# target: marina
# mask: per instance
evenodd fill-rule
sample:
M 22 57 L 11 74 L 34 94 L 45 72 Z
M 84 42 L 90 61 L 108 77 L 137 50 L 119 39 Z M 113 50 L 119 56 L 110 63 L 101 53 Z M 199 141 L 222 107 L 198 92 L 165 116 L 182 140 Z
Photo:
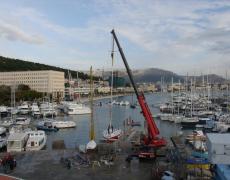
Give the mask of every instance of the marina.
M 61 0 L 57 2 L 27 0 L 22 2 L 4 1 L 0 7 L 0 52 L 4 55 L 0 55 L 0 180 L 44 180 L 48 179 L 63 180 L 81 179 L 92 180 L 230 180 L 230 95 L 229 56 L 230 52 L 229 33 L 230 2 L 222 0 L 201 2 L 197 0 L 191 1 L 168 0 L 164 2 L 143 0 L 109 1 L 104 0 L 87 2 Z
M 46 119 L 35 117 L 28 115 L 24 115 L 24 119 L 31 119 L 28 125 L 21 123 L 20 122 L 21 128 L 9 131 L 11 132 L 6 144 L 8 153 L 18 151 L 21 153 L 16 153 L 15 156 L 19 164 L 15 171 L 11 174 L 23 178 L 29 177 L 30 173 L 22 174 L 20 171 L 20 158 L 30 157 L 32 154 L 26 151 L 32 151 L 28 149 L 32 144 L 34 146 L 33 151 L 38 151 L 33 156 L 37 158 L 49 154 L 49 161 L 53 163 L 49 167 L 55 167 L 61 164 L 57 159 L 61 158 L 65 154 L 73 154 L 80 153 L 78 148 L 82 144 L 86 144 L 89 142 L 90 120 L 90 114 L 78 115 L 70 115 L 63 113 L 57 105 L 57 116 L 53 117 L 53 119 Z M 124 168 L 131 168 L 122 163 L 120 158 L 126 159 L 131 151 L 131 144 L 139 144 L 138 139 L 138 132 L 145 131 L 145 125 L 144 120 L 140 112 L 140 107 L 132 108 L 128 106 L 118 106 L 113 104 L 111 109 L 110 97 L 102 99 L 98 99 L 94 101 L 94 112 L 95 141 L 99 147 L 103 145 L 104 134 L 102 132 L 107 130 L 107 123 L 110 117 L 110 110 L 112 110 L 113 116 L 113 125 L 120 128 L 123 132 L 119 141 L 115 143 L 120 152 L 117 152 L 119 160 L 112 163 L 117 163 L 116 168 L 118 164 Z M 170 94 L 153 93 L 149 93 L 145 96 L 148 103 L 153 114 L 158 116 L 154 119 L 163 137 L 166 138 L 168 143 L 172 145 L 167 148 L 171 149 L 175 146 L 170 142 L 172 137 L 181 137 L 182 139 L 181 145 L 177 144 L 177 148 L 183 145 L 184 147 L 179 151 L 186 151 L 192 156 L 208 159 L 207 151 L 206 138 L 204 132 L 211 129 L 205 126 L 209 122 L 211 117 L 215 117 L 209 115 L 205 118 L 202 112 L 202 116 L 196 124 L 199 124 L 203 126 L 189 126 L 189 128 L 184 128 L 183 121 L 177 122 L 175 121 L 162 119 L 164 113 L 160 113 L 161 109 L 159 106 L 153 106 L 153 104 L 161 104 L 170 100 Z M 48 130 L 44 129 L 40 132 L 46 132 L 47 139 L 43 140 L 35 136 L 33 141 L 27 134 L 33 134 L 40 131 L 31 131 L 26 128 L 35 129 L 45 123 L 46 122 Z M 74 122 L 74 128 L 68 129 L 64 129 L 55 122 L 64 122 L 69 123 Z M 116 101 L 125 101 L 129 102 L 133 99 L 132 95 L 126 95 L 124 96 L 116 97 Z M 189 164 L 184 164 L 183 167 L 187 167 L 187 169 L 192 169 L 197 168 L 193 161 L 186 156 Z M 62 139 L 64 149 L 54 149 L 54 144 Z M 215 122 L 219 123 L 218 119 L 227 124 L 227 118 L 222 115 L 216 118 Z M 209 161 L 204 161 L 204 165 L 199 165 L 208 171 L 211 167 Z M 40 172 L 34 165 L 35 168 L 31 174 Z M 2 123 L 5 124 L 7 117 L 2 118 Z M 40 160 L 39 164 L 47 163 L 47 158 L 46 161 Z M 171 118 L 178 118 L 174 115 L 166 115 Z M 37 144 L 41 144 L 42 141 L 43 143 L 40 148 L 35 146 Z M 94 167 L 102 171 L 103 167 Z M 216 126 L 212 125 L 213 131 L 216 130 Z M 148 168 L 151 173 L 152 163 Z M 16 147 L 14 143 L 19 143 L 20 145 Z M 86 169 L 84 171 L 90 172 L 92 170 Z M 48 177 L 50 175 L 42 173 L 43 175 Z M 81 172 L 82 176 L 86 176 L 87 175 Z M 85 107 L 90 105 L 86 102 Z M 60 178 L 65 177 L 64 173 Z M 54 126 L 57 130 L 53 131 Z M 196 129 L 200 129 L 202 130 L 193 131 Z M 14 123 L 8 126 L 14 126 Z M 19 115 L 20 119 L 23 115 Z M 184 152 L 180 152 L 181 156 Z M 137 169 L 141 170 L 141 166 Z M 153 175 L 150 173 L 148 177 Z M 175 154 L 172 156 L 179 156 Z M 145 164 L 144 167 L 149 166 Z M 174 169 L 168 168 L 172 171 Z M 102 104 L 99 106 L 96 104 Z M 194 116 L 198 118 L 200 116 Z M 113 168 L 111 167 L 111 172 Z

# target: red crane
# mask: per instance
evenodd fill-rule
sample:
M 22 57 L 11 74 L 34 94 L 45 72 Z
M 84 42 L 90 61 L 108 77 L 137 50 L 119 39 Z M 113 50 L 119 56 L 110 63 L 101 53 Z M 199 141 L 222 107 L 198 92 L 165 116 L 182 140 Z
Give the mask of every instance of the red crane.
M 111 32 L 115 41 L 125 66 L 130 80 L 137 98 L 142 111 L 141 113 L 142 113 L 147 123 L 148 133 L 148 135 L 143 138 L 143 145 L 154 148 L 161 147 L 166 145 L 166 141 L 165 139 L 161 137 L 160 139 L 159 135 L 160 133 L 155 123 L 151 112 L 145 99 L 145 97 L 143 93 L 138 92 L 136 85 L 134 81 L 132 73 L 126 60 L 126 58 L 120 45 L 115 33 L 114 28 Z

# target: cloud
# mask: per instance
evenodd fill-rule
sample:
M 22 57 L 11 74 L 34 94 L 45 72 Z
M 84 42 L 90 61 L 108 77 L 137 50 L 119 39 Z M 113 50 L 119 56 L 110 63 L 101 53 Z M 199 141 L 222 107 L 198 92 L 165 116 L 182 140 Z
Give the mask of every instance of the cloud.
M 20 41 L 32 44 L 40 44 L 44 43 L 44 39 L 40 36 L 35 34 L 29 34 L 21 29 L 19 27 L 9 23 L 2 21 L 0 21 L 0 37 L 3 37 L 9 40 L 10 41 Z

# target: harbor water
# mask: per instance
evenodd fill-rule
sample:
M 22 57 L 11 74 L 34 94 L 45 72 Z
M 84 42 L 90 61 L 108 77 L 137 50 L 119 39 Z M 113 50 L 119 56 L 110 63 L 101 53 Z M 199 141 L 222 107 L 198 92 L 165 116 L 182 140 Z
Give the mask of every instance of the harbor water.
M 70 120 L 76 122 L 76 128 L 65 129 L 61 129 L 57 132 L 47 132 L 47 138 L 46 149 L 51 150 L 53 141 L 60 140 L 64 140 L 66 149 L 72 149 L 78 147 L 78 145 L 85 144 L 89 141 L 90 123 L 90 113 L 85 115 L 68 115 L 58 116 L 54 119 L 59 120 L 66 120 L 66 121 Z M 141 113 L 141 109 L 138 105 L 134 110 L 128 106 L 123 106 L 113 105 L 112 110 L 112 124 L 114 128 L 119 128 L 124 130 L 124 122 L 127 118 L 131 118 L 132 120 L 141 122 L 141 127 L 134 127 L 144 132 L 145 122 L 143 115 Z M 110 98 L 106 98 L 108 99 L 103 99 L 95 101 L 94 110 L 94 119 L 95 133 L 96 143 L 103 139 L 102 132 L 107 129 L 110 119 Z M 169 122 L 161 121 L 155 118 L 154 119 L 161 133 L 160 135 L 168 139 L 172 136 L 178 134 L 181 128 L 179 124 Z M 147 101 L 153 115 L 159 113 L 159 104 L 166 101 L 168 98 L 167 94 L 163 96 L 158 93 L 150 93 L 145 95 Z M 113 99 L 119 101 L 128 101 L 132 103 L 137 101 L 135 96 L 130 95 L 128 96 L 117 97 Z M 39 119 L 32 121 L 35 126 L 39 120 Z M 102 106 L 96 106 L 100 103 L 101 101 Z

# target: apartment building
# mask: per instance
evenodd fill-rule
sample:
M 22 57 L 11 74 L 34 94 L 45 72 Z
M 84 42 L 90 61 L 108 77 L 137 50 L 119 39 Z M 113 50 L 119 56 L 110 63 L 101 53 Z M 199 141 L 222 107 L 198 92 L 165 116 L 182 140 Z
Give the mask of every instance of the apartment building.
M 20 84 L 28 85 L 30 88 L 39 92 L 49 93 L 51 94 L 52 93 L 54 97 L 64 97 L 64 72 L 49 70 L 44 70 L 40 71 L 26 71 L 6 72 L 0 72 L 0 85 L 4 85 L 9 86 L 15 85 L 16 86 Z

